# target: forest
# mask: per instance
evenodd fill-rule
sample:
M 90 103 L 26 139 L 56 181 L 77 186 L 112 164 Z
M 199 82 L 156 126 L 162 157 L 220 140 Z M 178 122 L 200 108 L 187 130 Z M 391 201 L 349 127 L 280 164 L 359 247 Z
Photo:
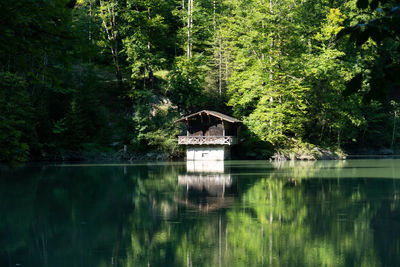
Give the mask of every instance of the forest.
M 34 160 L 58 160 L 80 158 L 84 155 L 114 155 L 126 145 L 132 159 L 136 155 L 161 155 L 165 160 L 183 156 L 176 139 L 183 129 L 173 122 L 182 116 L 204 109 L 216 110 L 241 120 L 244 126 L 241 148 L 247 158 L 266 158 L 278 151 L 294 151 L 318 148 L 349 153 L 362 153 L 366 151 L 384 151 L 394 153 L 399 150 L 400 76 L 400 8 L 397 1 L 383 0 L 116 0 L 26 0 L 10 1 L 0 0 L 0 131 L 0 162 L 15 163 Z

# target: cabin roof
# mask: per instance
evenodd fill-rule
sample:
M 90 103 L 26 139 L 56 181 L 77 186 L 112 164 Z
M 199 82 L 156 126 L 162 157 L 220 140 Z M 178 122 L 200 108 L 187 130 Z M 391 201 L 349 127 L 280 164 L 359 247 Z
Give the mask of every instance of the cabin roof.
M 230 116 L 223 114 L 219 112 L 207 110 L 203 110 L 198 112 L 197 112 L 181 118 L 175 121 L 176 122 L 183 122 L 192 117 L 200 115 L 203 113 L 208 114 L 206 115 L 211 115 L 213 116 L 232 123 L 237 123 L 242 122 Z

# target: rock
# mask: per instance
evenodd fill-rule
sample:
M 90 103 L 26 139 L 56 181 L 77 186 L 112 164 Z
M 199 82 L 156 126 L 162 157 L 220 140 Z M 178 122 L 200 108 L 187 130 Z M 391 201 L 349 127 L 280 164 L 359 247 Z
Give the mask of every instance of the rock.
M 380 149 L 378 153 L 378 154 L 383 155 L 393 155 L 394 153 L 392 149 Z
M 285 155 L 279 153 L 275 153 L 271 158 L 274 160 L 281 161 L 286 161 L 286 159 Z
M 303 160 L 316 160 L 316 158 L 312 155 L 302 154 L 304 155 L 300 155 L 298 158 L 298 159 Z
M 165 154 L 157 154 L 156 158 L 157 162 L 159 160 L 165 160 L 166 158 Z
M 145 159 L 149 160 L 153 160 L 156 159 L 157 155 L 155 153 L 149 152 L 145 154 Z
M 245 154 L 247 158 L 255 158 L 257 154 L 253 152 L 246 152 L 246 154 Z

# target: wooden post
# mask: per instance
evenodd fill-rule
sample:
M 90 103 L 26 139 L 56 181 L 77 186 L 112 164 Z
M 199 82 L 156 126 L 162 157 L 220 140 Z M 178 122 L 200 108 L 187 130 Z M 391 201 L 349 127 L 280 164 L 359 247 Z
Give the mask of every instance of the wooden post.
M 189 135 L 189 130 L 188 132 L 189 124 L 188 118 L 186 118 L 187 134 L 188 137 Z

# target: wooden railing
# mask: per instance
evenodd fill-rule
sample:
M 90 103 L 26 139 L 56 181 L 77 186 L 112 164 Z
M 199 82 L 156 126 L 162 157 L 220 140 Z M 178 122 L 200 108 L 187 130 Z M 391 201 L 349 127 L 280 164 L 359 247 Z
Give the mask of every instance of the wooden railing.
M 232 145 L 237 144 L 237 137 L 233 136 L 178 136 L 178 144 L 183 145 Z

